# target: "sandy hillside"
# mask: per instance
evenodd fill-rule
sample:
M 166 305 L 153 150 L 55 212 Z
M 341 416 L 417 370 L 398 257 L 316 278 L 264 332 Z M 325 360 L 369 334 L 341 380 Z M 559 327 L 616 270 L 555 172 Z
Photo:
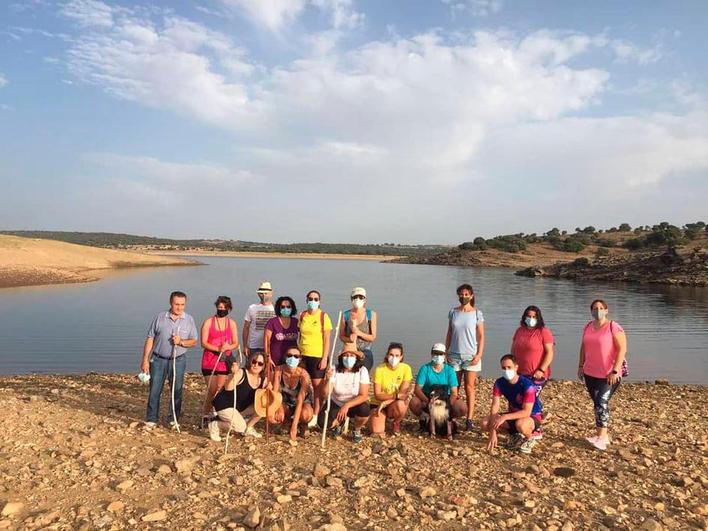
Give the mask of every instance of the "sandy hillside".
M 104 249 L 66 243 L 52 240 L 32 239 L 10 236 L 0 235 L 0 287 L 78 282 L 96 280 L 98 272 L 117 268 L 176 265 L 192 265 L 195 263 L 174 257 L 165 257 L 132 252 Z
M 592 431 L 592 406 L 581 383 L 551 381 L 544 391 L 544 404 L 549 415 L 542 439 L 529 456 L 503 449 L 492 455 L 485 450 L 486 437 L 478 432 L 461 434 L 454 443 L 419 436 L 413 419 L 405 420 L 401 436 L 377 440 L 367 435 L 359 446 L 344 437 L 329 441 L 325 451 L 320 450 L 318 433 L 291 445 L 284 434 L 272 437 L 270 442 L 235 437 L 226 456 L 223 443 L 214 443 L 196 427 L 204 386 L 201 376 L 189 375 L 185 383 L 185 414 L 181 436 L 162 427 L 147 432 L 140 421 L 144 415 L 147 389 L 138 385 L 134 375 L 90 375 L 82 376 L 0 376 L 0 509 L 0 529 L 235 529 L 254 528 L 278 530 L 517 529 L 560 531 L 622 529 L 705 529 L 708 525 L 708 437 L 704 428 L 708 396 L 707 387 L 642 384 L 624 384 L 613 400 L 613 442 L 605 453 L 590 448 L 582 437 Z M 480 381 L 478 416 L 489 407 L 491 381 Z

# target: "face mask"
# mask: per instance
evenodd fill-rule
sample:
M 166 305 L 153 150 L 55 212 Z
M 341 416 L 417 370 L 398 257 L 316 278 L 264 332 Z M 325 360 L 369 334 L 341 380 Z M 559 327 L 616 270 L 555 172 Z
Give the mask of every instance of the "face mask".
M 319 308 L 320 302 L 321 301 L 315 301 L 309 300 L 311 301 L 307 301 L 307 305 L 309 310 L 315 310 Z
M 299 364 L 300 360 L 298 358 L 294 357 L 287 357 L 286 360 L 286 365 L 290 368 L 296 368 Z
M 229 311 L 226 309 L 217 309 L 216 312 L 216 316 L 220 318 L 222 318 L 228 315 Z
M 365 300 L 361 299 L 353 299 L 352 304 L 354 309 L 359 309 L 363 307 L 365 303 Z
M 292 308 L 290 307 L 284 307 L 280 309 L 281 316 L 286 317 L 290 317 L 292 313 Z
M 396 367 L 400 361 L 402 359 L 401 358 L 389 356 L 388 359 L 388 361 L 391 367 Z
M 503 369 L 502 371 L 503 377 L 508 381 L 512 381 L 516 374 L 516 371 L 513 369 Z
M 532 328 L 536 327 L 537 323 L 538 322 L 536 318 L 528 317 L 527 316 L 524 320 L 525 324 L 529 327 Z
M 342 360 L 343 366 L 348 369 L 350 369 L 354 367 L 356 360 L 356 358 L 351 356 L 346 356 L 342 358 Z
M 436 356 L 432 356 L 432 361 L 434 365 L 442 365 L 445 361 L 445 356 L 443 355 L 434 355 Z
M 266 294 L 261 294 L 263 293 L 259 294 L 258 295 L 262 304 L 266 304 L 270 303 L 272 299 L 272 295 Z
M 593 309 L 591 312 L 594 319 L 599 321 L 604 319 L 608 313 L 607 310 L 603 309 Z
M 460 296 L 458 299 L 460 303 L 464 305 L 469 303 L 472 299 L 472 297 L 466 296 Z
M 138 378 L 141 383 L 141 384 L 146 385 L 149 383 L 150 379 L 150 375 L 147 373 L 142 373 L 138 374 Z

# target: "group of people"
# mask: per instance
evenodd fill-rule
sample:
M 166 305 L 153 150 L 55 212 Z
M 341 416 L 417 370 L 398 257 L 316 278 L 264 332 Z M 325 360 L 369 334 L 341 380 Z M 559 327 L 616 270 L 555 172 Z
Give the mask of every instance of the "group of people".
M 294 298 L 282 296 L 273 301 L 272 284 L 263 281 L 256 291 L 260 302 L 250 305 L 244 317 L 240 342 L 237 322 L 229 317 L 233 307 L 229 297 L 219 296 L 215 302 L 215 313 L 204 321 L 199 334 L 193 318 L 185 312 L 187 295 L 177 290 L 170 295 L 170 309 L 155 316 L 149 327 L 143 351 L 141 379 L 150 384 L 145 425 L 153 428 L 159 420 L 160 397 L 166 380 L 172 386 L 171 423 L 177 429 L 182 407 L 182 387 L 186 363 L 185 352 L 200 340 L 203 350 L 201 367 L 206 386 L 201 422 L 213 440 L 220 440 L 223 431 L 233 431 L 247 436 L 262 437 L 256 426 L 264 417 L 268 427 L 288 426 L 292 440 L 315 426 L 338 435 L 350 424 L 353 442 L 361 442 L 366 424 L 372 435 L 383 436 L 389 423 L 393 434 L 398 434 L 408 411 L 421 419 L 430 415 L 431 399 L 444 401 L 451 420 L 464 417 L 464 430 L 474 430 L 477 376 L 481 370 L 485 349 L 484 315 L 475 304 L 474 289 L 467 283 L 457 287 L 458 304 L 449 311 L 446 342 L 433 344 L 430 361 L 419 368 L 414 382 L 412 367 L 405 361 L 404 345 L 396 342 L 389 343 L 382 362 L 374 369 L 373 345 L 377 336 L 377 313 L 367 307 L 367 291 L 360 286 L 351 290 L 351 308 L 342 313 L 337 328 L 342 347 L 330 367 L 333 322 L 321 306 L 321 294 L 313 289 L 306 294 L 306 310 L 298 314 Z M 489 435 L 488 449 L 495 449 L 499 430 L 510 433 L 505 446 L 528 454 L 542 434 L 544 412 L 540 393 L 550 377 L 554 351 L 554 337 L 537 306 L 526 307 L 511 342 L 510 352 L 500 358 L 501 375 L 494 383 L 490 410 L 480 425 Z M 595 448 L 604 451 L 609 443 L 609 402 L 626 373 L 626 336 L 620 324 L 608 319 L 608 304 L 599 298 L 590 304 L 592 319 L 583 329 L 579 357 L 578 376 L 585 384 L 594 406 L 596 433 L 586 439 Z M 501 397 L 508 402 L 507 412 L 501 412 Z M 427 430 L 427 424 L 421 420 L 420 429 Z

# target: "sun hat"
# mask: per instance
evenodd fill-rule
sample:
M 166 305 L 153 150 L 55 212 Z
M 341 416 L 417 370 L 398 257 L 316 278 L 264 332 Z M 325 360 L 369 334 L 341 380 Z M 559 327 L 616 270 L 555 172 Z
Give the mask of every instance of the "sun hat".
M 270 389 L 261 389 L 256 389 L 254 401 L 254 409 L 256 414 L 260 417 L 266 417 L 266 408 L 269 414 L 278 410 L 282 404 L 282 395 L 280 392 L 276 392 Z
M 446 349 L 445 344 L 441 343 L 438 343 L 434 344 L 431 350 L 431 353 L 436 352 L 444 354 L 446 353 Z
M 351 297 L 353 297 L 359 295 L 366 297 L 367 294 L 365 288 L 361 287 L 354 287 L 351 293 Z
M 260 285 L 257 291 L 257 293 L 270 292 L 272 291 L 272 287 L 270 282 L 266 281 L 263 281 Z

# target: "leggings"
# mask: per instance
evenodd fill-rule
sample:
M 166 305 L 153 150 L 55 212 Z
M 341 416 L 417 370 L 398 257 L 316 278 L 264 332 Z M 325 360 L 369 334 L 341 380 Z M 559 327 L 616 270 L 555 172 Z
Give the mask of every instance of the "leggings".
M 596 427 L 601 428 L 607 428 L 609 424 L 610 413 L 609 402 L 611 398 L 620 385 L 621 379 L 614 385 L 609 385 L 606 378 L 596 378 L 585 374 L 584 379 L 586 386 L 594 405 L 594 410 Z

